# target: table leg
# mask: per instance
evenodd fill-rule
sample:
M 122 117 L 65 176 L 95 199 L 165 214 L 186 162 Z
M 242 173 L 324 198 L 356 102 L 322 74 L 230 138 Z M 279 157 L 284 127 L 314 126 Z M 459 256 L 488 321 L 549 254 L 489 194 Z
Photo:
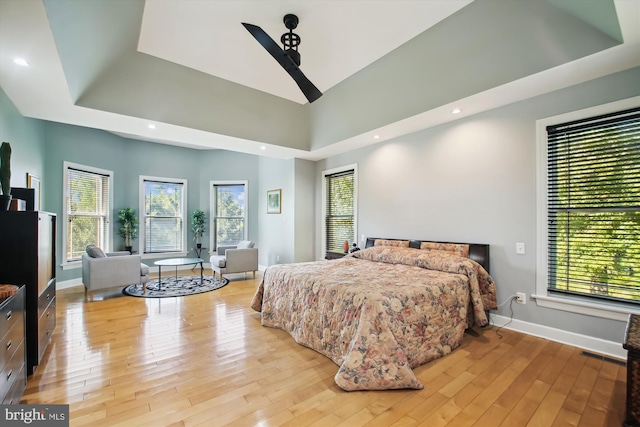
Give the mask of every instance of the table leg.
M 161 276 L 161 267 L 162 266 L 158 265 L 159 274 L 158 279 L 158 290 L 161 291 L 161 283 L 162 285 Z
M 200 273 L 201 277 L 201 287 L 203 283 L 203 264 L 204 263 L 200 262 L 201 274 Z

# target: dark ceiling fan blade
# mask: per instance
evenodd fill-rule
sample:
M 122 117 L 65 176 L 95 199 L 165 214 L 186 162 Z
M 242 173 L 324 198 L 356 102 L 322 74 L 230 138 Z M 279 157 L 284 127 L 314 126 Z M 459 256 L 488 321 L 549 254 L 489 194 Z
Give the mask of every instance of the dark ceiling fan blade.
M 296 64 L 276 42 L 261 28 L 255 25 L 246 23 L 241 23 L 250 33 L 271 55 L 289 74 L 294 80 L 310 103 L 318 99 L 323 94 L 310 81 L 304 74 Z
M 304 75 L 300 68 L 296 66 L 296 67 L 291 69 L 287 69 L 287 71 L 292 77 L 310 103 L 314 102 L 316 100 L 322 96 L 322 92 Z

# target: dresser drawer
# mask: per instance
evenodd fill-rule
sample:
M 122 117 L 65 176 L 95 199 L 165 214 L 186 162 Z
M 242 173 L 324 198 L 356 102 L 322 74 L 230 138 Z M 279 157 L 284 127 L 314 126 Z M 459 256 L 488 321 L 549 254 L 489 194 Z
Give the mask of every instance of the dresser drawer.
M 24 292 L 20 291 L 15 295 L 5 300 L 0 309 L 0 339 L 17 323 L 23 323 L 24 301 Z
M 21 372 L 24 372 L 25 364 L 24 341 L 21 341 L 17 346 L 16 350 L 13 354 L 11 358 L 0 373 L 0 396 L 6 396 L 9 392 L 16 381 L 24 381 L 24 377 L 21 378 Z
M 38 359 L 41 359 L 46 349 L 55 328 L 56 322 L 56 297 L 50 303 L 46 310 L 42 315 L 38 323 L 38 335 L 39 339 L 38 352 Z
M 25 337 L 24 323 L 20 323 L 14 325 L 12 329 L 0 340 L 0 369 L 3 369 L 9 361 L 19 346 L 23 341 Z
M 21 369 L 17 374 L 7 394 L 4 399 L 1 403 L 6 405 L 13 404 L 18 404 L 23 394 L 26 387 L 27 378 L 26 373 L 25 365 L 23 364 Z
M 38 317 L 41 318 L 44 312 L 55 297 L 56 295 L 55 285 L 55 281 L 47 287 L 38 298 Z

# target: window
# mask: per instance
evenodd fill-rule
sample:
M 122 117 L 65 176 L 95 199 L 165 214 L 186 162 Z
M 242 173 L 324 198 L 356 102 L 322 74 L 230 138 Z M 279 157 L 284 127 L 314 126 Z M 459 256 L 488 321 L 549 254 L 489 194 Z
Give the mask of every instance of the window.
M 213 247 L 228 245 L 235 245 L 242 240 L 247 240 L 247 210 L 246 206 L 247 194 L 247 181 L 241 182 L 213 182 L 211 199 L 212 203 L 211 211 L 214 212 L 213 219 Z
M 110 216 L 112 209 L 112 190 L 113 172 L 75 164 L 64 161 L 64 194 L 63 243 L 64 263 L 79 261 L 86 250 L 86 246 L 92 244 L 100 247 L 106 251 L 110 250 L 111 225 Z
M 324 172 L 323 198 L 324 202 L 324 231 L 325 251 L 343 252 L 344 241 L 356 242 L 356 195 L 357 191 L 356 180 L 356 167 L 353 165 L 348 167 Z
M 546 194 L 544 224 L 540 221 L 545 240 L 539 246 L 545 245 L 545 272 L 540 271 L 546 289 L 541 289 L 542 283 L 538 282 L 538 293 L 552 297 L 585 297 L 583 305 L 622 302 L 640 305 L 640 107 L 597 114 L 582 118 L 571 117 L 570 121 L 545 124 L 546 144 L 544 156 L 547 169 L 544 173 Z
M 183 180 L 164 178 L 141 177 L 141 206 L 140 211 L 142 215 L 141 240 L 144 244 L 144 254 L 153 253 L 185 252 L 186 242 L 186 229 L 185 225 L 186 211 L 186 200 L 187 182 Z

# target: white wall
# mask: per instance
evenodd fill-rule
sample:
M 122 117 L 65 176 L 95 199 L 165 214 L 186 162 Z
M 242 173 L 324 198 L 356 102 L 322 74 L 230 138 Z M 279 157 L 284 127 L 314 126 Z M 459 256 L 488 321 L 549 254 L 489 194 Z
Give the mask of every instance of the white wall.
M 321 206 L 322 171 L 352 163 L 358 163 L 359 179 L 358 236 L 425 239 L 491 244 L 490 270 L 496 282 L 500 302 L 516 292 L 534 293 L 536 272 L 536 146 L 535 123 L 538 119 L 630 97 L 640 94 L 640 69 L 634 69 L 481 114 L 462 117 L 457 121 L 320 161 L 316 166 L 316 206 Z M 538 307 L 532 300 L 526 305 L 517 305 L 514 310 L 514 317 L 520 320 L 611 341 L 622 342 L 625 323 Z M 515 254 L 515 242 L 525 242 L 526 255 Z M 322 217 L 316 219 L 316 236 L 320 235 Z M 321 239 L 316 240 L 316 257 L 321 256 Z M 499 314 L 509 316 L 508 305 Z

